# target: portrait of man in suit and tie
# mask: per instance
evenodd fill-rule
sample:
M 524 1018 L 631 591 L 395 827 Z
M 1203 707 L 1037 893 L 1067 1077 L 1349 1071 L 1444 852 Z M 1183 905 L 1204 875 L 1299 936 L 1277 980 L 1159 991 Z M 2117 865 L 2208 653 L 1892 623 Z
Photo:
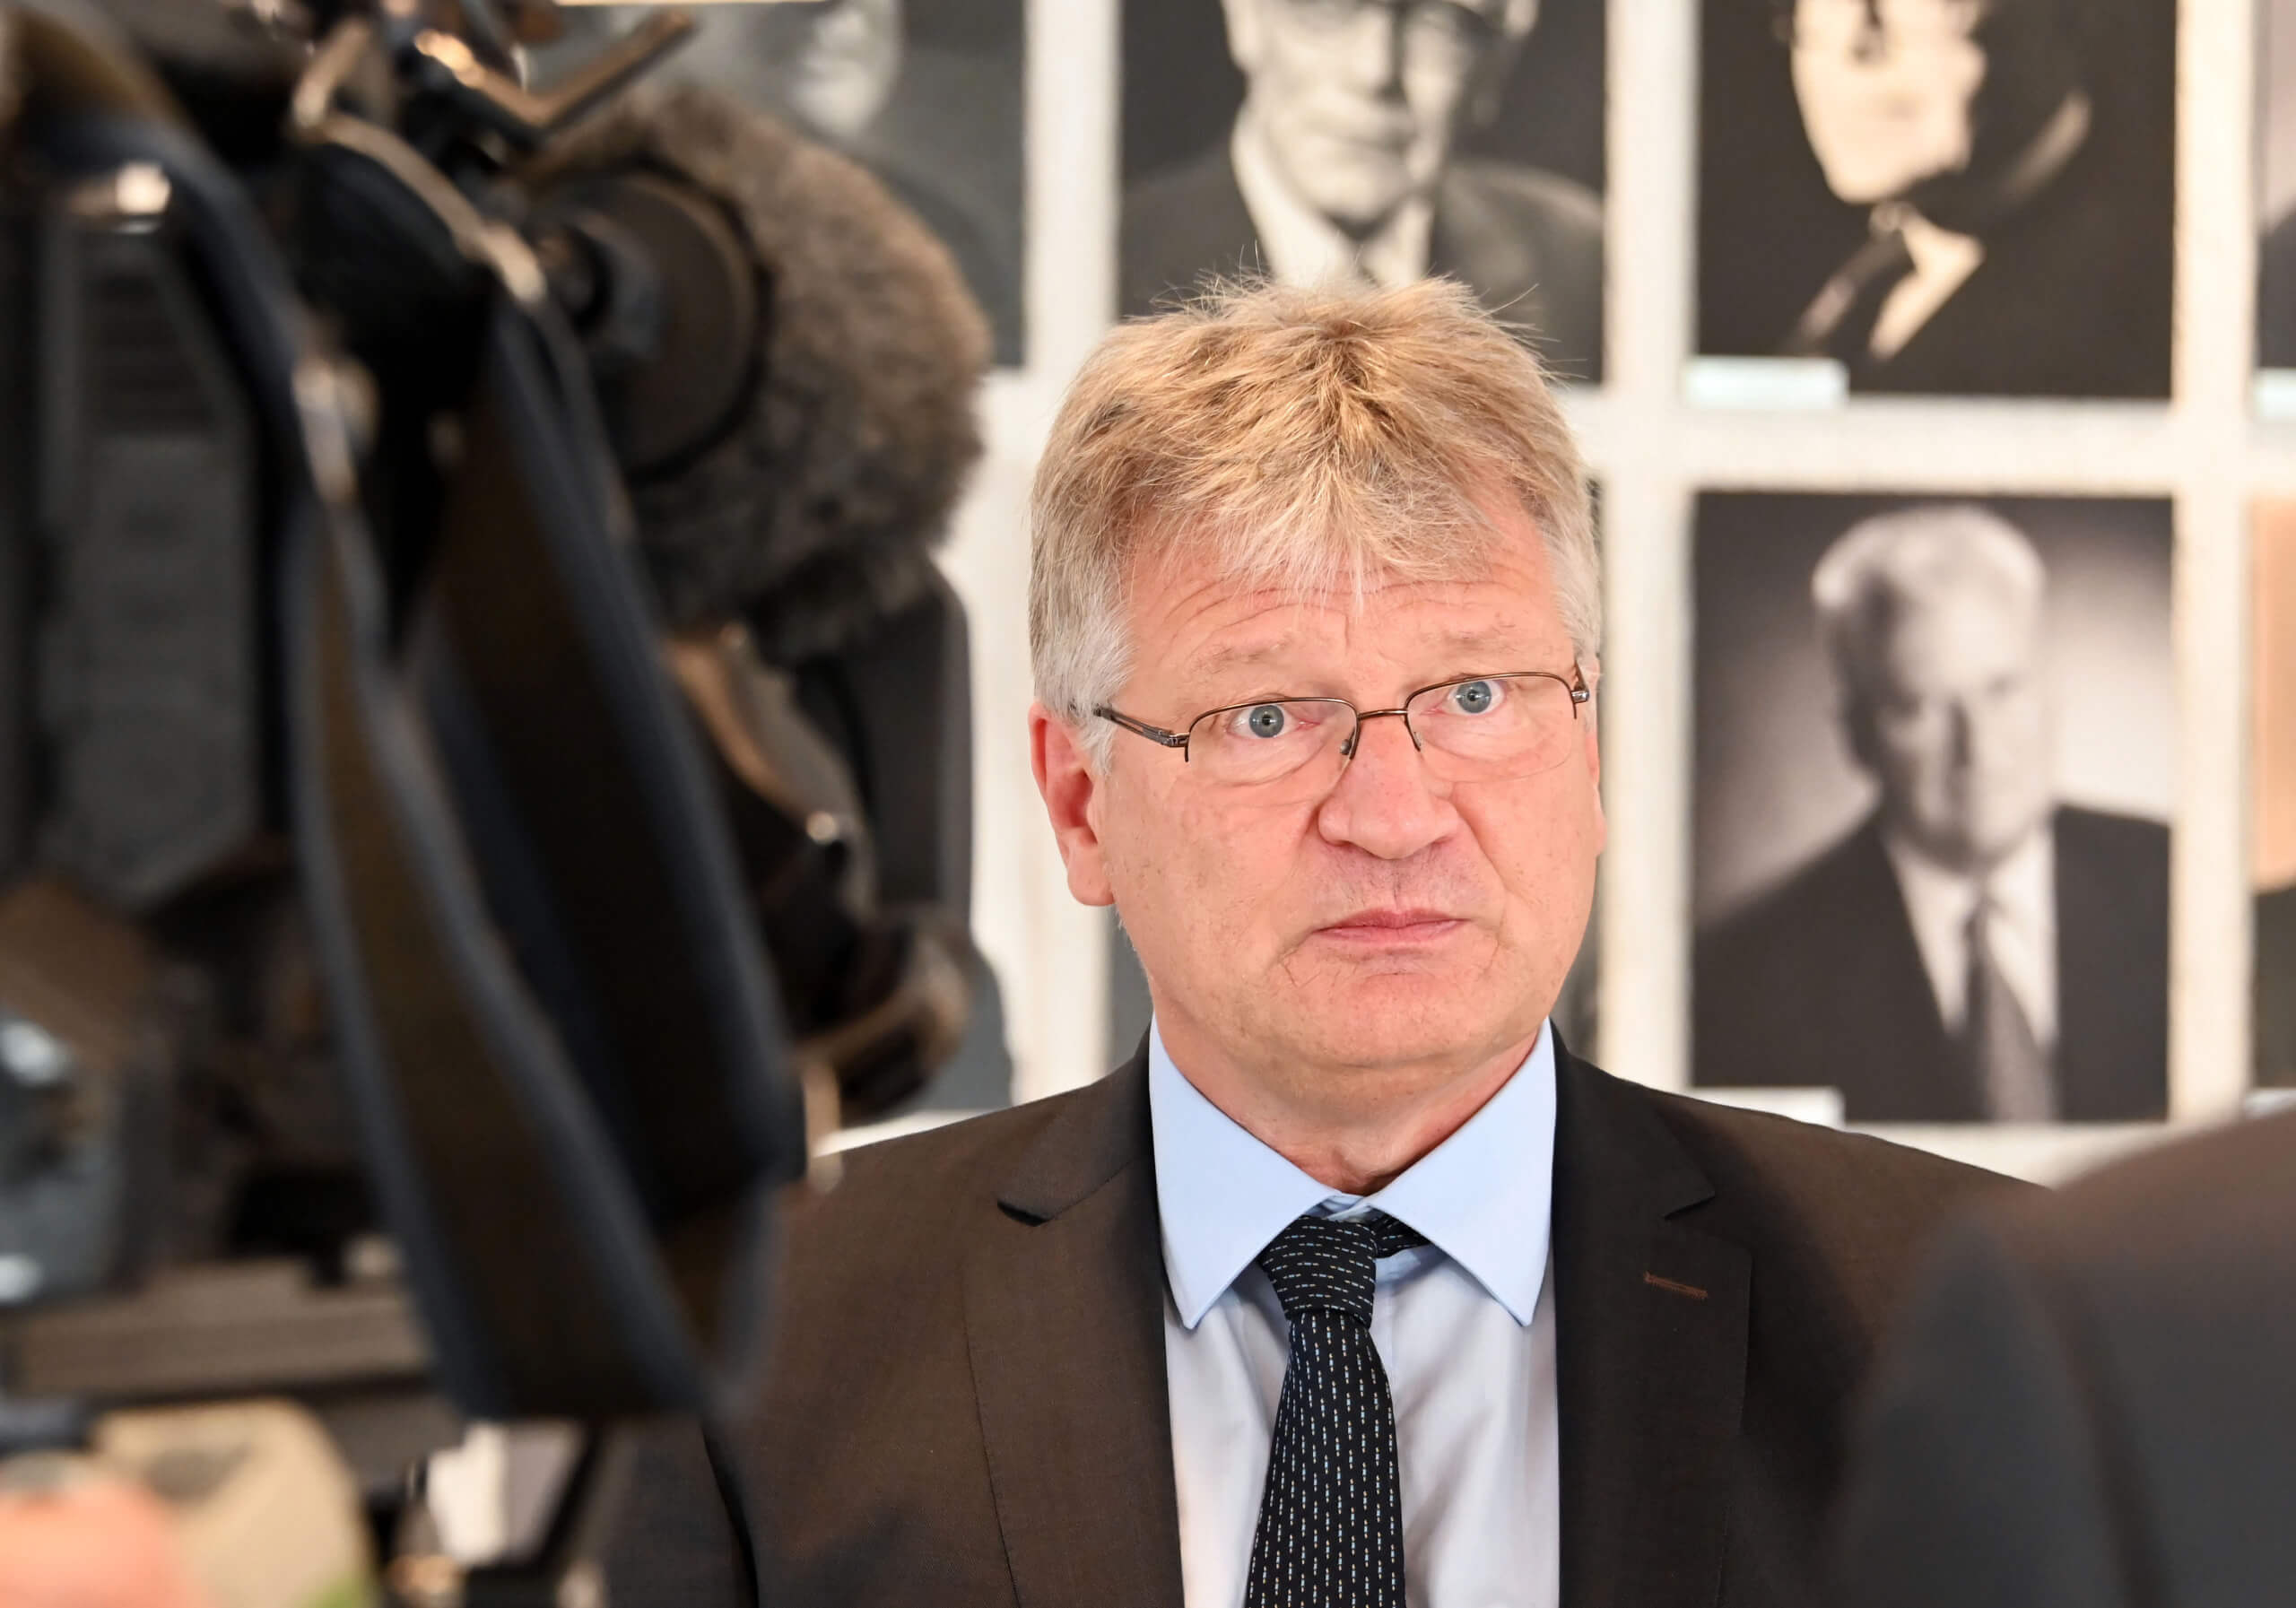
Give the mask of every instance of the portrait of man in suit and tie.
M 1834 358 L 1856 391 L 2161 397 L 2168 393 L 2172 239 L 2174 8 L 2132 0 L 1708 0 L 1701 133 L 1700 351 L 1720 354 Z
M 1604 274 L 1601 204 L 1594 187 L 1521 153 L 1525 143 L 1576 143 L 1600 164 L 1600 25 L 1587 0 L 1220 0 L 1225 61 L 1189 60 L 1184 16 L 1190 5 L 1132 0 L 1126 15 L 1126 143 L 1156 148 L 1161 161 L 1128 149 L 1120 248 L 1120 310 L 1134 315 L 1185 294 L 1205 274 L 1263 274 L 1286 283 L 1345 282 L 1393 287 L 1434 273 L 1465 280 L 1491 309 L 1525 328 L 1540 352 L 1566 379 L 1600 378 Z M 1544 49 L 1552 34 L 1558 55 L 1543 66 L 1579 74 L 1583 87 L 1532 108 L 1518 62 Z M 1557 120 L 1573 124 L 1568 142 L 1537 137 Z M 1173 123 L 1190 129 L 1198 144 L 1174 151 Z M 1576 12 L 1550 30 L 1542 11 Z M 1532 141 L 1506 137 L 1527 123 Z
M 2167 540 L 2144 529 L 2158 505 L 2112 505 L 2112 516 L 2046 508 L 2054 559 L 2080 572 L 2052 607 L 2053 575 L 2032 538 L 1999 508 L 1944 500 L 1881 507 L 1851 520 L 1802 574 L 1815 644 L 1797 656 L 1752 639 L 1785 623 L 1777 600 L 1745 607 L 1746 595 L 1793 575 L 1796 550 L 1845 499 L 1711 499 L 1700 534 L 1701 851 L 1713 854 L 1694 965 L 1694 1074 L 1700 1084 L 1839 1087 L 1851 1122 L 2053 1122 L 2160 1118 L 2165 1112 L 2169 832 L 2129 806 L 2165 801 L 2168 770 Z M 2120 789 L 2118 809 L 2069 802 L 2068 769 Z M 1758 874 L 1744 850 L 1756 838 L 1796 860 Z M 1783 543 L 1755 536 L 1764 512 L 1785 512 Z M 1735 858 L 1739 892 L 1725 900 L 1723 862 Z M 1788 764 L 1765 752 L 1801 749 Z
M 1405 1608 L 1407 1604 L 1744 1608 L 1815 1601 L 1850 1400 L 1924 1238 L 1951 1212 L 2003 1180 L 1918 1151 L 1653 1090 L 1602 1073 L 1553 1030 L 1557 1001 L 1587 927 L 1605 835 L 1598 743 L 1603 590 L 1584 469 L 1555 392 L 1529 352 L 1458 282 L 1429 278 L 1387 291 L 1244 286 L 1112 331 L 1082 369 L 1051 428 L 1031 498 L 1031 763 L 1072 896 L 1119 912 L 1145 977 L 1152 1022 L 1116 1070 L 1067 1093 L 848 1154 L 839 1185 L 788 1229 L 773 1360 L 756 1420 L 761 1560 L 789 1608 L 1071 1604 L 1144 1608 Z

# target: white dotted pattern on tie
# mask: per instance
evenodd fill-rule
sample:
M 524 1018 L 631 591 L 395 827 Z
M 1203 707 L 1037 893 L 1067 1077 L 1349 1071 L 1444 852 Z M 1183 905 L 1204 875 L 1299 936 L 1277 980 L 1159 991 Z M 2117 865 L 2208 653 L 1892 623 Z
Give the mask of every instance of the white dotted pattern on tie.
M 1370 1333 L 1378 1260 L 1427 1242 L 1414 1231 L 1375 1211 L 1354 1221 L 1300 1217 L 1273 1241 L 1257 1259 L 1273 1283 L 1290 1325 L 1292 1347 L 1276 1414 L 1269 1466 L 1245 1595 L 1245 1608 L 1405 1608 L 1403 1545 L 1394 1414 L 1388 1382 Z

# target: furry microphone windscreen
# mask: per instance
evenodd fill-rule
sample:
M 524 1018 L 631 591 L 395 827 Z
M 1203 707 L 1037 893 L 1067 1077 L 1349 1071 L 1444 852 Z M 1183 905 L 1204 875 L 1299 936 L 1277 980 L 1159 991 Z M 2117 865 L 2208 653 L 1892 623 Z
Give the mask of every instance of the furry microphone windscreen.
M 839 648 L 914 599 L 981 444 L 974 401 L 991 352 L 988 325 L 943 243 L 865 171 L 770 117 L 704 89 L 686 86 L 635 94 L 554 146 L 530 178 L 538 186 L 616 169 L 646 172 L 691 187 L 721 204 L 756 260 L 760 306 L 753 387 L 728 430 L 670 471 L 634 479 L 631 491 L 645 555 L 673 629 L 745 618 L 764 656 L 785 665 Z

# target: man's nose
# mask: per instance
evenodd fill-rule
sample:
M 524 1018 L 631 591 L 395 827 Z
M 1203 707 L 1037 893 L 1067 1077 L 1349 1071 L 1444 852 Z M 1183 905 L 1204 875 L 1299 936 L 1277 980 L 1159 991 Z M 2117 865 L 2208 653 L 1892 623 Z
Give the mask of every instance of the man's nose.
M 1882 0 L 1863 0 L 1851 38 L 1851 56 L 1861 65 L 1875 65 L 1886 59 L 1892 53 L 1893 42 L 1890 35 L 1891 24 L 1882 14 Z
M 1375 91 L 1391 90 L 1400 85 L 1405 42 L 1407 8 L 1377 4 L 1362 4 L 1337 42 L 1340 71 L 1349 84 Z
M 1438 786 L 1401 717 L 1380 717 L 1365 721 L 1359 729 L 1354 752 L 1318 812 L 1318 828 L 1327 841 L 1354 847 L 1382 859 L 1405 859 L 1448 836 L 1458 820 L 1447 791 Z
M 1976 714 L 1970 702 L 1956 699 L 1947 706 L 1947 718 L 1949 753 L 1957 765 L 1966 767 L 1974 761 L 1977 753 L 1979 736 Z

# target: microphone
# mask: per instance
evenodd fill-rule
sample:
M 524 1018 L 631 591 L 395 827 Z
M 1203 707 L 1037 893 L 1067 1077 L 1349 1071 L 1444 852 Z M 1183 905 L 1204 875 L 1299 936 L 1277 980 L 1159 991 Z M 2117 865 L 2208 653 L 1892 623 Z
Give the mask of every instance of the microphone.
M 718 91 L 691 84 L 632 93 L 555 141 L 518 178 L 534 200 L 528 225 L 555 294 L 585 341 L 645 561 L 672 635 L 671 670 L 712 747 L 743 866 L 799 1040 L 799 1057 L 833 1073 L 845 1121 L 869 1120 L 904 1100 L 958 1050 L 970 1015 L 995 1021 L 994 984 L 969 943 L 970 804 L 969 663 L 961 611 L 929 557 L 982 447 L 972 402 L 993 351 L 988 326 L 947 248 L 865 169 Z
M 912 605 L 935 583 L 929 555 L 982 448 L 972 402 L 992 352 L 987 324 L 944 245 L 865 169 L 765 115 L 698 86 L 633 93 L 551 145 L 527 174 L 553 284 L 590 346 L 650 571 L 670 626 L 683 630 L 742 621 L 766 662 L 785 667 L 844 649 Z M 653 294 L 641 262 L 674 293 Z

